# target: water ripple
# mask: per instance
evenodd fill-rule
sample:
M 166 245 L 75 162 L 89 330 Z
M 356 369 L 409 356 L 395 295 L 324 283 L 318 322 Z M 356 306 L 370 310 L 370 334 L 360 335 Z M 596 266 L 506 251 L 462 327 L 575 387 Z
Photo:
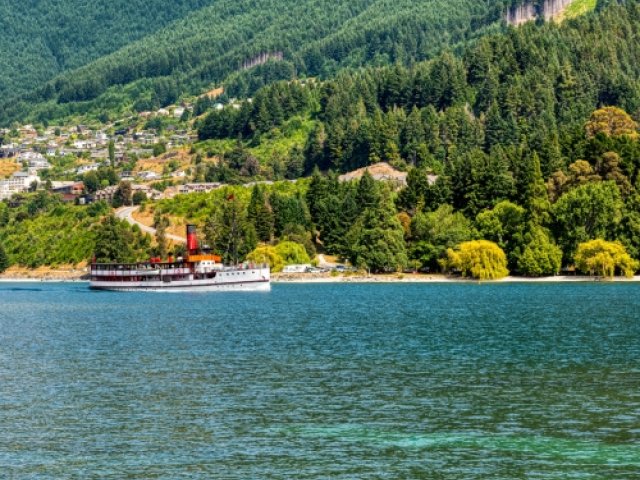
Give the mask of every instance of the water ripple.
M 275 285 L 271 294 L 176 295 L 89 292 L 83 284 L 2 285 L 0 300 L 0 478 L 58 478 L 383 479 L 557 479 L 640 478 L 640 286 L 635 284 L 443 285 Z

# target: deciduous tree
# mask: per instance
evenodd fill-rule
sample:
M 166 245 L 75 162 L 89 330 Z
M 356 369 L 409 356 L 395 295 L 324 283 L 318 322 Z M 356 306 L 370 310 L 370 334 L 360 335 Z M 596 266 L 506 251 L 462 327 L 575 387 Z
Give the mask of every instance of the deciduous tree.
M 585 127 L 586 131 L 588 137 L 594 137 L 599 134 L 613 137 L 618 136 L 628 136 L 634 138 L 638 138 L 638 124 L 632 119 L 630 115 L 620 108 L 611 106 L 599 109 L 593 112 Z
M 447 257 L 443 264 L 449 269 L 455 269 L 461 272 L 462 276 L 468 276 L 480 280 L 493 280 L 502 278 L 508 275 L 507 260 L 505 253 L 498 245 L 492 242 L 484 240 L 478 240 L 463 243 L 456 249 L 449 249 L 447 252 Z
M 575 257 L 576 267 L 584 273 L 606 277 L 613 277 L 617 271 L 628 277 L 632 277 L 634 273 L 638 268 L 638 262 L 631 258 L 622 244 L 618 242 L 610 242 L 600 239 L 597 239 L 582 243 L 578 247 Z

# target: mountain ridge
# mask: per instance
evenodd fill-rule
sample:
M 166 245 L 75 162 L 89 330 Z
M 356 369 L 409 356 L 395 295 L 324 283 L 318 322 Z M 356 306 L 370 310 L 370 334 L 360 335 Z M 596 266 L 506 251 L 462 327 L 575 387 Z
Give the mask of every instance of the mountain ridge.
M 17 98 L 13 96 L 2 107 L 0 124 L 27 117 L 36 121 L 54 118 L 62 105 L 73 103 L 81 110 L 87 106 L 78 104 L 92 101 L 111 88 L 137 89 L 122 102 L 131 104 L 145 93 L 149 100 L 161 104 L 171 103 L 183 92 L 194 93 L 237 74 L 238 66 L 264 52 L 284 52 L 281 64 L 268 70 L 265 76 L 280 79 L 290 78 L 298 74 L 331 76 L 341 69 L 371 64 L 408 63 L 429 58 L 442 48 L 464 41 L 500 21 L 502 3 L 485 0 L 434 0 L 416 3 L 405 0 L 391 4 L 384 0 L 333 1 L 313 0 L 297 3 L 266 0 L 219 1 L 191 13 L 159 30 L 73 71 L 64 73 L 37 90 Z M 231 91 L 239 95 L 249 94 L 256 89 L 250 74 L 237 79 Z M 39 105 L 36 115 L 23 115 L 34 111 L 34 105 Z M 138 88 L 135 82 L 148 83 Z

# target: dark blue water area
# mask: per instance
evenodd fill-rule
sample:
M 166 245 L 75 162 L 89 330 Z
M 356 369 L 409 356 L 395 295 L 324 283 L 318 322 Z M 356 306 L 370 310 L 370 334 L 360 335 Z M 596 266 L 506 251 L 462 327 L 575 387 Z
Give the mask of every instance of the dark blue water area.
M 2 283 L 0 289 L 0 478 L 56 479 L 60 478 L 373 479 L 597 479 L 640 478 L 640 283 L 459 284 L 275 284 L 270 293 L 114 293 L 89 291 L 86 284 Z

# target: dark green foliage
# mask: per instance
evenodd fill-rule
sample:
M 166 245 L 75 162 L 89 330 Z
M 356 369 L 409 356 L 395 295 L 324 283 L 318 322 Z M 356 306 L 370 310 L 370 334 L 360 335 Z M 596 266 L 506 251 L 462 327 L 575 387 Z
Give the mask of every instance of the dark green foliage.
M 206 230 L 208 243 L 211 248 L 222 256 L 227 263 L 236 264 L 244 259 L 248 253 L 255 249 L 258 242 L 256 231 L 253 225 L 247 218 L 247 204 L 231 193 L 213 213 L 207 222 Z
M 100 180 L 96 172 L 91 171 L 84 174 L 82 178 L 86 192 L 93 193 L 100 189 Z
M 479 150 L 474 150 L 457 158 L 452 164 L 450 172 L 453 206 L 459 209 L 463 210 L 472 217 L 480 211 L 491 206 L 500 201 L 511 198 L 514 187 L 514 182 L 507 163 L 500 155 L 488 155 Z
M 446 52 L 432 61 L 406 68 L 399 64 L 392 67 L 372 68 L 348 74 L 344 73 L 321 85 L 311 82 L 304 88 L 296 82 L 269 86 L 257 92 L 252 104 L 246 103 L 238 110 L 229 108 L 210 114 L 200 128 L 201 138 L 234 138 L 239 134 L 251 142 L 291 115 L 306 112 L 318 119 L 304 149 L 304 170 L 308 175 L 316 166 L 321 170 L 347 171 L 379 161 L 386 161 L 401 168 L 410 165 L 449 175 L 454 204 L 472 214 L 501 200 L 514 198 L 521 205 L 528 203 L 529 189 L 534 183 L 540 186 L 538 168 L 543 179 L 581 158 L 594 163 L 609 151 L 619 154 L 619 172 L 633 184 L 640 154 L 637 140 L 627 137 L 585 136 L 584 126 L 592 112 L 604 102 L 615 103 L 631 112 L 640 108 L 640 64 L 635 57 L 640 47 L 620 32 L 633 30 L 640 21 L 640 7 L 632 3 L 561 25 L 527 25 L 500 35 L 487 35 L 466 49 L 460 58 Z M 295 103 L 301 92 L 307 95 L 302 103 Z M 412 200 L 401 204 L 413 210 Z M 286 105 L 301 105 L 289 112 Z M 611 79 L 619 77 L 625 80 L 612 83 Z
M 152 150 L 153 156 L 157 157 L 165 153 L 166 151 L 166 145 L 163 143 L 158 143 L 154 145 Z
M 147 196 L 145 192 L 143 191 L 137 190 L 139 191 L 134 192 L 132 197 L 132 201 L 133 205 L 140 205 L 146 201 L 147 201 Z
M 102 263 L 117 262 L 124 263 L 140 261 L 144 259 L 146 250 L 148 246 L 148 240 L 140 234 L 139 229 L 137 232 L 133 230 L 123 221 L 119 220 L 113 215 L 106 216 L 96 229 L 95 234 L 94 258 L 97 263 Z
M 376 203 L 366 207 L 347 233 L 348 245 L 348 257 L 353 265 L 367 269 L 374 273 L 400 271 L 407 266 L 408 261 L 402 226 L 395 214 L 395 210 L 387 192 L 383 192 Z
M 438 269 L 438 261 L 446 252 L 448 248 L 453 248 L 463 242 L 477 238 L 477 233 L 472 224 L 462 213 L 454 211 L 450 205 L 443 205 L 433 212 L 425 213 L 419 213 L 412 219 L 410 241 L 410 259 L 418 262 L 421 268 L 433 271 Z
M 155 254 L 162 259 L 166 259 L 168 254 L 168 244 L 166 236 L 166 231 L 170 224 L 169 219 L 165 216 L 156 211 L 154 215 L 153 227 L 156 231 L 155 237 L 156 241 L 156 249 Z
M 312 99 L 311 88 L 295 82 L 291 83 L 280 82 L 260 90 L 252 102 L 244 101 L 239 108 L 226 108 L 218 111 L 214 110 L 209 113 L 201 124 L 199 130 L 199 136 L 200 140 L 227 138 L 248 137 L 265 133 L 273 128 L 281 126 L 283 122 L 296 114 L 304 112 L 310 108 Z
M 26 2 L 19 0 L 5 0 L 0 5 L 0 53 L 3 60 L 3 67 L 0 72 L 0 96 L 10 95 L 40 86 L 57 74 L 86 64 L 99 57 L 112 52 L 184 16 L 190 12 L 211 4 L 212 0 L 180 0 L 169 2 L 162 0 L 100 0 L 89 2 L 82 0 L 45 0 L 34 2 Z M 40 93 L 47 98 L 55 92 L 55 84 L 50 84 Z
M 598 238 L 609 240 L 615 239 L 616 233 L 621 220 L 624 206 L 618 187 L 613 181 L 584 184 L 570 191 L 562 196 L 553 207 L 554 231 L 559 244 L 565 255 L 565 260 L 571 260 L 579 243 Z
M 184 91 L 197 95 L 213 83 L 226 83 L 229 96 L 252 96 L 260 87 L 279 80 L 290 80 L 300 75 L 328 77 L 342 68 L 398 63 L 405 65 L 434 56 L 442 47 L 462 42 L 498 25 L 496 9 L 484 0 L 435 0 L 428 2 L 399 0 L 392 3 L 373 0 L 322 0 L 318 2 L 283 0 L 182 0 L 178 2 L 130 2 L 97 0 L 89 5 L 76 0 L 39 2 L 37 9 L 13 0 L 5 8 L 1 8 L 0 49 L 6 62 L 2 74 L 6 89 L 0 91 L 7 100 L 0 110 L 0 123 L 28 115 L 41 120 L 91 112 L 97 116 L 106 109 L 124 109 L 133 104 L 136 111 L 152 110 L 176 101 Z M 466 96 L 460 62 L 451 55 L 440 70 L 448 76 L 427 94 L 443 104 L 462 102 Z M 278 121 L 277 110 L 271 110 L 256 127 L 261 128 Z M 385 102 L 395 102 L 403 86 L 400 82 L 396 90 L 389 88 Z M 16 99 L 16 93 L 26 92 L 18 85 L 24 85 L 28 92 Z M 90 63 L 97 55 L 115 52 Z M 143 38 L 155 26 L 159 31 Z M 65 72 L 68 68 L 85 65 L 78 69 Z M 60 22 L 70 17 L 80 20 Z M 177 20 L 167 25 L 169 17 Z
M 311 223 L 310 217 L 304 197 L 300 196 L 285 196 L 275 192 L 270 195 L 269 201 L 273 210 L 274 222 L 274 233 L 276 237 L 281 237 L 291 231 L 296 229 L 296 227 L 300 227 L 304 230 L 309 230 Z
M 127 181 L 121 181 L 118 185 L 113 198 L 112 205 L 114 208 L 118 208 L 122 206 L 128 206 L 132 204 L 132 194 L 133 196 L 132 186 L 131 182 Z
M 247 213 L 248 220 L 253 226 L 259 241 L 266 242 L 270 242 L 273 235 L 274 225 L 274 215 L 271 208 L 268 204 L 263 190 L 259 185 L 255 185 L 252 190 L 251 198 L 248 206 Z
M 369 172 L 365 171 L 360 180 L 357 187 L 355 200 L 358 208 L 362 210 L 375 207 L 380 202 L 380 196 L 378 190 L 378 186 Z
M 115 144 L 113 140 L 110 140 L 108 146 L 108 154 L 109 160 L 111 167 L 115 167 Z
M 4 272 L 10 266 L 9 259 L 4 248 L 2 244 L 0 242 L 0 273 Z

